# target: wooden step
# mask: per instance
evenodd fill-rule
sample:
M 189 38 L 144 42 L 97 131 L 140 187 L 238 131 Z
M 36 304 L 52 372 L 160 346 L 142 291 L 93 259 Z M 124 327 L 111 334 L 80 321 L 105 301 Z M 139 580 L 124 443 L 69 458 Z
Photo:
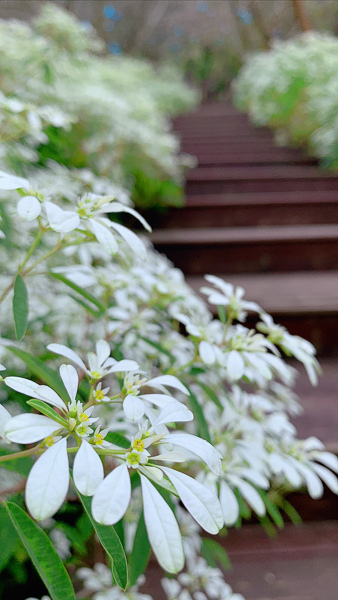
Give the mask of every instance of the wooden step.
M 237 194 L 204 194 L 188 196 L 184 207 L 178 208 L 172 208 L 165 213 L 160 213 L 156 211 L 149 212 L 146 216 L 153 228 L 181 228 L 216 227 L 273 226 L 284 225 L 321 224 L 338 222 L 338 191 L 331 191 L 281 192 Z
M 156 230 L 150 237 L 156 248 L 168 256 L 178 268 L 182 269 L 187 274 L 203 274 L 207 272 L 221 272 L 225 270 L 229 273 L 279 272 L 309 270 L 333 270 L 337 268 L 338 262 L 338 225 L 310 225 L 265 227 L 201 228 Z

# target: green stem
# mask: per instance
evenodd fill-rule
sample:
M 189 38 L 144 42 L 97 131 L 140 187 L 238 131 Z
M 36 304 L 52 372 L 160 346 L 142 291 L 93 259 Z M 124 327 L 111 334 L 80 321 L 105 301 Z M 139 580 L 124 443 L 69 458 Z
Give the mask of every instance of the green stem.
M 23 457 L 29 456 L 34 454 L 39 451 L 40 445 L 34 447 L 27 450 L 17 452 L 6 455 L 0 456 L 0 463 L 8 461 L 17 459 Z
M 36 237 L 28 251 L 26 257 L 21 265 L 19 265 L 18 272 L 21 273 L 21 272 L 26 265 L 39 243 L 42 237 L 43 231 L 44 230 L 40 227 L 39 231 Z

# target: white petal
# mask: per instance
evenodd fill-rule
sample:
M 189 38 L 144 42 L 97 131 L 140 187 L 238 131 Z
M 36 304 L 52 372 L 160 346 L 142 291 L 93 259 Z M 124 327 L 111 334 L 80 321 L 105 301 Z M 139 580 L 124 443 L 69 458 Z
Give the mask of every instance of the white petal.
M 237 499 L 234 493 L 230 487 L 225 481 L 221 481 L 220 486 L 220 500 L 224 518 L 224 522 L 226 526 L 230 526 L 235 524 L 238 518 L 239 514 L 239 507 Z
M 53 203 L 49 202 L 45 202 L 44 205 L 46 208 L 47 215 L 50 226 L 52 229 L 60 233 L 68 233 L 74 230 L 78 227 L 80 223 L 80 219 L 77 213 L 73 211 L 66 211 L 62 209 L 58 206 Z
M 71 365 L 64 364 L 60 366 L 59 372 L 63 382 L 71 400 L 74 401 L 77 393 L 79 380 L 78 379 L 78 374 L 75 368 Z
M 245 481 L 234 475 L 229 476 L 232 482 L 239 490 L 242 495 L 251 508 L 260 516 L 265 515 L 266 509 L 263 501 L 261 497 L 256 490 L 250 484 Z
M 5 441 L 9 442 L 6 437 L 4 432 L 5 430 L 6 425 L 12 417 L 11 415 L 4 406 L 0 405 L 0 437 L 4 439 Z
M 145 412 L 145 407 L 143 401 L 138 397 L 130 394 L 123 400 L 123 408 L 125 413 L 127 417 L 133 421 L 137 421 L 142 418 Z
M 254 469 L 244 468 L 241 471 L 241 477 L 242 477 L 246 479 L 250 482 L 259 487 L 266 490 L 270 488 L 270 483 L 268 479 L 263 475 Z
M 229 354 L 227 362 L 227 369 L 230 376 L 234 381 L 239 379 L 243 376 L 244 372 L 244 362 L 242 356 L 236 350 L 232 350 Z
M 220 503 L 216 495 L 209 489 L 197 481 L 185 474 L 179 472 L 167 467 L 161 467 L 175 487 L 183 504 L 200 526 L 206 531 L 212 534 L 216 534 L 223 527 L 224 521 Z
M 40 386 L 37 383 L 24 378 L 18 377 L 6 377 L 4 380 L 5 384 L 12 389 L 20 393 L 24 394 L 33 398 L 39 398 L 37 391 Z
M 27 179 L 15 176 L 15 175 L 8 174 L 0 170 L 0 190 L 13 190 L 23 188 L 29 188 L 30 186 L 29 182 Z
M 150 402 L 156 406 L 163 408 L 169 403 L 171 403 L 174 399 L 173 397 L 168 395 L 162 394 L 143 394 L 142 393 L 141 398 Z
M 32 221 L 38 217 L 41 213 L 41 204 L 37 198 L 33 196 L 24 196 L 18 203 L 17 209 L 19 216 L 28 221 Z
M 36 414 L 20 414 L 12 418 L 5 427 L 5 434 L 10 441 L 24 444 L 33 443 L 43 439 L 51 435 L 55 431 L 60 428 L 60 424 L 45 416 Z
M 104 471 L 102 462 L 96 451 L 94 450 L 93 446 L 83 439 L 81 445 L 75 457 L 73 470 L 74 478 L 74 482 L 80 493 L 86 496 L 93 496 L 99 485 L 104 480 Z
M 36 397 L 43 400 L 47 403 L 59 408 L 63 409 L 67 409 L 66 404 L 54 390 L 49 387 L 44 385 L 39 385 L 36 391 Z
M 124 205 L 118 202 L 113 202 L 108 205 L 104 205 L 99 212 L 106 213 L 110 213 L 127 212 L 132 215 L 140 221 L 144 228 L 151 232 L 152 230 L 150 226 L 147 222 L 137 211 L 130 207 Z
M 192 452 L 201 458 L 216 475 L 221 475 L 221 467 L 222 455 L 207 441 L 190 434 L 182 433 L 168 433 L 163 440 L 164 443 L 168 442 L 172 444 L 180 446 Z
M 338 473 L 338 457 L 333 454 L 329 452 L 316 452 L 314 455 L 315 460 L 320 462 L 335 472 Z
M 96 352 L 98 359 L 99 365 L 101 366 L 107 359 L 110 355 L 111 351 L 109 343 L 106 340 L 102 339 L 96 343 Z
M 147 386 L 155 387 L 160 389 L 163 385 L 164 386 L 172 387 L 180 391 L 184 394 L 189 395 L 188 389 L 181 383 L 179 379 L 172 375 L 162 375 L 149 380 L 146 383 Z
M 100 223 L 93 219 L 90 222 L 90 226 L 97 240 L 104 249 L 110 254 L 115 254 L 118 250 L 118 245 L 116 240 L 114 236 L 108 228 Z
M 52 343 L 47 346 L 47 349 L 51 351 L 52 352 L 65 357 L 69 359 L 76 364 L 83 370 L 86 371 L 86 367 L 84 363 L 80 357 L 72 350 L 70 349 L 66 346 L 60 344 L 56 344 Z
M 112 525 L 118 522 L 124 515 L 129 505 L 131 494 L 131 487 L 130 478 L 127 466 L 124 464 L 115 468 L 100 484 L 92 500 L 92 513 L 95 520 L 100 523 L 106 525 Z
M 305 480 L 308 491 L 310 495 L 313 499 L 318 499 L 323 495 L 324 489 L 322 483 L 320 479 L 313 470 L 309 468 L 299 461 L 293 458 L 295 457 L 291 457 L 293 463 L 298 470 L 303 476 Z
M 194 416 L 192 412 L 183 404 L 175 400 L 166 405 L 161 411 L 159 416 L 154 425 L 158 425 L 163 424 L 174 422 L 187 422 L 193 420 Z
M 199 354 L 201 359 L 203 363 L 208 364 L 213 364 L 215 361 L 215 353 L 212 346 L 209 342 L 203 340 L 203 341 L 200 342 L 199 347 Z
M 51 517 L 56 513 L 63 503 L 66 497 L 69 485 L 69 467 L 67 451 L 67 443 L 66 439 L 62 439 L 49 448 L 36 462 L 31 470 L 27 481 L 25 497 L 27 506 L 34 519 L 41 520 Z
M 139 366 L 137 362 L 133 360 L 123 359 L 123 360 L 116 362 L 111 368 L 110 366 L 109 372 L 123 372 L 139 370 Z
M 171 509 L 159 493 L 146 477 L 140 474 L 141 480 L 143 501 L 144 515 L 145 522 L 149 540 L 154 553 L 159 563 L 163 569 L 171 573 L 176 573 L 183 569 L 184 563 L 184 557 L 181 537 L 178 525 Z
M 312 464 L 313 468 L 317 474 L 324 482 L 334 494 L 338 494 L 338 481 L 336 475 L 335 475 L 330 471 L 321 465 L 319 465 L 315 463 Z
M 133 232 L 129 229 L 120 224 L 111 221 L 110 226 L 116 230 L 130 247 L 141 259 L 145 260 L 147 256 L 147 252 L 145 247 L 143 243 L 139 237 Z
M 158 461 L 177 462 L 185 462 L 186 458 L 182 453 L 173 451 L 172 452 L 164 453 L 157 455 L 152 457 L 152 461 Z

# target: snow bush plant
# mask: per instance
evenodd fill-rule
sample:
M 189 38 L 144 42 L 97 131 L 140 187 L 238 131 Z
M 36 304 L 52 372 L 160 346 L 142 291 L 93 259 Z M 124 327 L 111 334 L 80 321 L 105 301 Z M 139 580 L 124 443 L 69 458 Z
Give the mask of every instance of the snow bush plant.
M 214 319 L 205 302 L 186 285 L 183 274 L 152 248 L 145 235 L 133 232 L 129 224 L 138 222 L 145 232 L 151 228 L 137 212 L 121 182 L 88 170 L 76 172 L 56 163 L 46 167 L 30 164 L 31 134 L 20 139 L 20 151 L 28 165 L 10 169 L 14 139 L 0 146 L 3 163 L 0 175 L 2 227 L 0 257 L 3 267 L 0 277 L 1 297 L 0 522 L 7 541 L 0 549 L 0 568 L 11 567 L 12 574 L 29 556 L 53 600 L 74 600 L 75 594 L 66 565 L 77 588 L 83 583 L 82 597 L 150 600 L 140 589 L 151 550 L 166 574 L 161 584 L 168 600 L 244 600 L 226 584 L 218 566 L 228 565 L 223 545 L 203 533 L 215 534 L 254 515 L 264 525 L 283 527 L 283 514 L 295 515 L 285 495 L 293 489 L 306 489 L 313 498 L 321 497 L 324 483 L 338 493 L 338 461 L 315 437 L 299 441 L 290 418 L 300 410 L 292 388 L 297 373 L 282 357 L 293 356 L 304 365 L 314 385 L 320 370 L 312 345 L 275 324 L 260 306 L 245 299 L 243 291 L 210 274 L 202 291 L 210 305 L 217 307 L 219 318 Z M 107 566 L 92 558 L 100 544 L 107 555 Z M 258 315 L 256 329 L 248 329 L 245 324 L 248 312 Z M 64 37 L 59 20 L 50 29 L 58 40 Z M 12 131 L 11 111 L 3 119 L 2 128 Z M 74 40 L 74 52 L 88 51 Z M 109 162 L 110 146 L 99 157 Z M 38 29 L 46 33 L 46 22 L 42 20 Z
M 276 41 L 270 51 L 258 53 L 250 57 L 242 68 L 234 84 L 234 101 L 240 109 L 248 113 L 255 124 L 269 126 L 275 130 L 277 143 L 281 145 L 289 144 L 304 147 L 311 155 L 320 158 L 324 167 L 338 168 L 338 131 L 337 108 L 338 64 L 338 39 L 332 35 L 313 32 L 308 32 L 287 41 Z

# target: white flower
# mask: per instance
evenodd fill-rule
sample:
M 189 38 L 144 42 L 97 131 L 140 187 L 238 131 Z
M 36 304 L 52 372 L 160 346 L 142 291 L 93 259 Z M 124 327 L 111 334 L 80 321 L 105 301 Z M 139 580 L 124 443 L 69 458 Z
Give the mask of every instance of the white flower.
M 202 287 L 200 291 L 208 296 L 208 302 L 211 304 L 221 305 L 226 307 L 228 318 L 244 321 L 246 317 L 247 311 L 252 311 L 260 313 L 264 312 L 257 303 L 243 300 L 245 290 L 239 286 L 236 288 L 231 284 L 226 282 L 220 278 L 213 275 L 206 275 L 205 279 L 219 289 L 220 292 L 214 289 L 206 287 Z
M 41 213 L 41 204 L 38 199 L 34 196 L 24 196 L 18 203 L 17 209 L 19 216 L 28 221 L 32 221 L 36 219 Z
M 110 357 L 111 350 L 109 344 L 104 340 L 99 340 L 96 344 L 96 354 L 92 353 L 88 353 L 88 360 L 89 368 L 87 368 L 85 364 L 79 356 L 72 349 L 60 344 L 49 344 L 47 347 L 50 351 L 65 357 L 69 359 L 77 365 L 81 370 L 85 371 L 92 380 L 99 380 L 106 376 L 107 374 L 115 372 L 117 373 L 122 372 L 138 370 L 139 366 L 134 360 L 125 360 L 117 361 Z

